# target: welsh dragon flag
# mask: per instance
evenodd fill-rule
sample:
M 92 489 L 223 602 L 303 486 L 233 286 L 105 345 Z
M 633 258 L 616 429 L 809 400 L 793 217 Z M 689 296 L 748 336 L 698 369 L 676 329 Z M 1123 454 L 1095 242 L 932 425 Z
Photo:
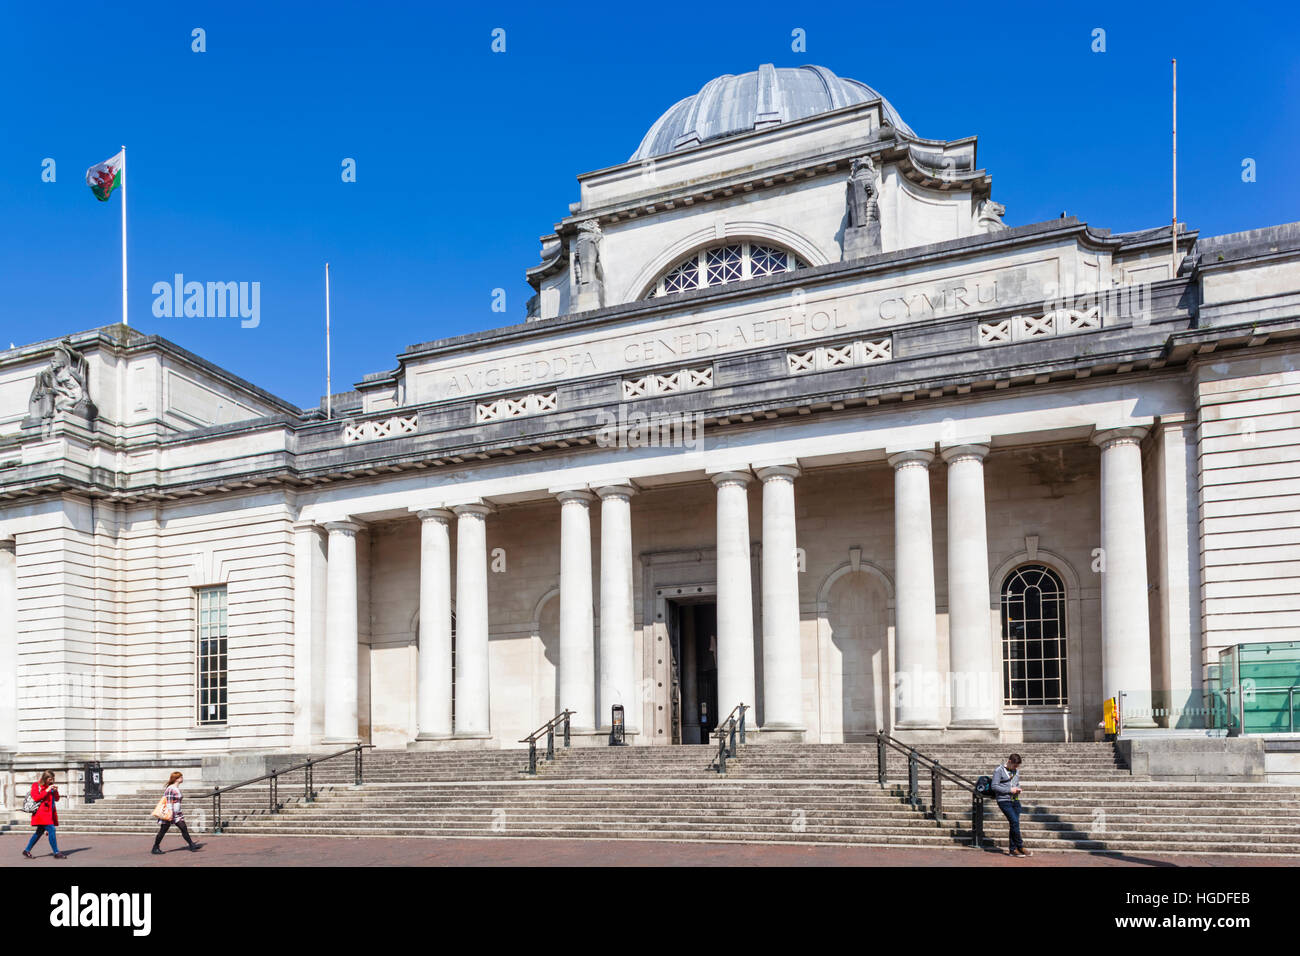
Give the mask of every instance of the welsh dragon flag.
M 113 191 L 122 184 L 124 160 L 124 153 L 120 151 L 117 155 L 88 169 L 86 175 L 86 181 L 99 201 L 107 201 Z

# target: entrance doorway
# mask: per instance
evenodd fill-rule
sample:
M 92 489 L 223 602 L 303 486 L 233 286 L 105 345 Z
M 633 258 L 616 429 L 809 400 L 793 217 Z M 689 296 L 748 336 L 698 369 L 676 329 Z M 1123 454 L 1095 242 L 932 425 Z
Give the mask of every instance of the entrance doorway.
M 671 659 L 672 744 L 708 744 L 709 735 L 719 721 L 717 693 L 717 606 L 714 600 L 698 600 L 668 601 L 668 613 Z

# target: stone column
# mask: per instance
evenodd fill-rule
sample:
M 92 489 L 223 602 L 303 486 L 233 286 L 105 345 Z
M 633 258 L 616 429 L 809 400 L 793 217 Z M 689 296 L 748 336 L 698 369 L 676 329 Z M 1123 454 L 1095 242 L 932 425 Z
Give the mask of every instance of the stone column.
M 900 730 L 939 729 L 942 682 L 939 672 L 930 493 L 929 466 L 935 457 L 931 451 L 907 450 L 890 455 L 888 461 L 895 470 L 895 574 L 896 582 L 895 727 Z
M 457 517 L 456 617 L 456 681 L 455 736 L 485 738 L 490 736 L 489 639 L 489 615 L 487 578 L 486 515 L 492 512 L 492 507 L 482 501 L 454 506 L 453 510 Z
M 0 535 L 0 751 L 16 751 L 18 747 L 18 694 L 17 690 L 18 638 L 16 544 L 13 535 Z
M 356 535 L 362 526 L 350 521 L 326 523 L 328 538 L 326 618 L 324 736 L 330 744 L 358 743 L 358 629 Z
M 794 481 L 800 472 L 793 464 L 759 468 L 756 473 L 762 483 L 762 525 L 761 602 L 764 708 L 763 733 L 780 732 L 802 742 L 804 728 L 803 723 L 799 591 L 799 574 L 797 558 Z
M 1101 449 L 1102 643 L 1102 699 L 1126 692 L 1130 707 L 1150 709 L 1151 679 L 1150 635 L 1142 464 L 1140 443 L 1147 430 L 1139 426 L 1100 430 L 1092 438 Z M 1124 720 L 1129 727 L 1155 726 L 1150 717 Z
M 748 472 L 728 471 L 711 476 L 717 488 L 717 590 L 718 720 L 723 719 L 741 702 L 751 708 L 746 715 L 747 730 L 757 730 L 751 562 L 747 487 L 752 478 Z
M 990 590 L 983 461 L 989 450 L 986 444 L 959 444 L 941 450 L 947 466 L 947 542 L 951 711 L 949 727 L 991 729 L 996 726 L 997 675 L 991 670 Z
M 294 603 L 295 648 L 294 671 L 294 744 L 296 748 L 307 749 L 319 742 L 323 734 L 326 693 L 325 686 L 325 673 L 327 574 L 327 554 L 324 530 L 309 520 L 294 523 L 295 555 Z
M 560 560 L 560 587 L 559 682 L 561 707 L 575 712 L 571 720 L 572 733 L 592 733 L 599 724 L 595 711 L 595 673 L 590 504 L 594 497 L 589 491 L 569 490 L 555 494 L 561 505 Z
M 628 735 L 639 731 L 640 703 L 634 684 L 634 564 L 631 527 L 630 500 L 636 489 L 626 483 L 597 487 L 601 502 L 600 578 L 600 640 L 599 727 L 608 726 L 612 704 L 622 704 L 624 708 L 625 731 Z
M 441 509 L 418 511 L 421 527 L 421 541 L 417 691 L 417 740 L 429 740 L 449 737 L 452 733 L 452 611 L 451 600 L 450 525 L 454 513 Z

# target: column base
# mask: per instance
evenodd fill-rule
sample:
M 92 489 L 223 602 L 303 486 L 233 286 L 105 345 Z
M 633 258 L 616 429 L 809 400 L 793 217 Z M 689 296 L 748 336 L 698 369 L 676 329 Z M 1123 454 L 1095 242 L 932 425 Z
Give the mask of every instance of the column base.
M 781 743 L 803 743 L 806 735 L 806 728 L 779 724 L 766 724 L 756 730 L 746 729 L 746 743 L 776 744 Z
M 451 736 L 440 740 L 437 749 L 446 750 L 461 750 L 490 749 L 498 746 L 498 742 L 495 736 L 489 733 L 455 733 Z
M 585 747 L 600 747 L 609 745 L 609 729 L 585 729 L 570 728 L 570 748 Z M 563 737 L 562 730 L 557 730 L 556 737 L 556 749 L 563 749 Z M 541 742 L 544 746 L 544 737 Z
M 945 736 L 945 729 L 939 721 L 931 719 L 898 721 L 892 729 L 891 733 L 895 736 L 906 735 L 905 743 L 935 742 L 943 740 Z
M 446 744 L 454 738 L 449 734 L 420 734 L 413 740 L 408 742 L 405 748 L 409 751 L 433 751 L 447 749 Z
M 959 742 L 998 742 L 1000 738 L 1000 731 L 996 721 L 988 718 L 972 718 L 949 722 L 944 734 L 944 740 Z
M 326 749 L 336 749 L 354 746 L 362 742 L 359 736 L 346 738 L 325 737 L 321 738 L 319 746 Z

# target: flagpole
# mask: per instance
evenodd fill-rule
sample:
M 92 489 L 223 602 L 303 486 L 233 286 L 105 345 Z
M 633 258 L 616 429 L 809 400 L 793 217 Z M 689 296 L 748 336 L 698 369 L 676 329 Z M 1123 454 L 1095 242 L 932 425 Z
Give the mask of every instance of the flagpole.
M 330 294 L 329 265 L 328 261 L 325 265 L 325 292 L 326 320 L 325 329 L 326 333 L 327 371 L 326 414 L 327 419 L 332 417 L 332 386 L 330 332 Z
M 128 299 L 127 242 L 127 210 L 126 205 L 127 177 L 125 148 L 123 144 L 122 148 L 121 222 L 122 284 L 122 325 L 129 326 L 127 305 Z
M 1172 255 L 1171 278 L 1177 278 L 1178 262 L 1177 216 L 1177 88 L 1176 59 L 1171 59 L 1172 73 L 1172 214 L 1171 243 Z

